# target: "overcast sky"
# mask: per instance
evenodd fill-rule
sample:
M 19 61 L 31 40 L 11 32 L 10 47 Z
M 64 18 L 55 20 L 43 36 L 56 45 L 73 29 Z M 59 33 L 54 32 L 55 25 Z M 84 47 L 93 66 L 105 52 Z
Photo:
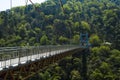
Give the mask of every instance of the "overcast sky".
M 0 0 L 0 11 L 7 10 L 5 9 L 10 9 L 10 2 L 11 0 Z M 27 0 L 12 0 L 12 8 L 13 7 L 17 6 L 26 5 L 25 1 Z M 35 3 L 40 3 L 46 1 L 44 0 L 31 0 Z M 30 2 L 27 3 L 30 4 Z

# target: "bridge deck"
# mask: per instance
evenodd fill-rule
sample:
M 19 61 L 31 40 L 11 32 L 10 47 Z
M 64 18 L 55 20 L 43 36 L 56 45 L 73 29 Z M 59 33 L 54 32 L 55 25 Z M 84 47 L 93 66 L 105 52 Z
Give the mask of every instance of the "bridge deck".
M 62 46 L 57 47 L 53 47 L 53 46 L 48 48 L 46 47 L 45 47 L 41 49 L 41 46 L 38 50 L 38 48 L 33 48 L 35 49 L 32 48 L 28 51 L 26 50 L 28 49 L 25 49 L 22 51 L 19 51 L 19 54 L 14 53 L 14 58 L 12 57 L 13 55 L 13 53 L 9 53 L 9 57 L 7 53 L 8 58 L 7 59 L 2 57 L 2 59 L 0 61 L 0 71 L 5 69 L 9 69 L 9 67 L 15 67 L 19 65 L 20 64 L 24 64 L 28 62 L 29 61 L 33 61 L 38 60 L 52 56 L 58 54 L 69 51 L 70 50 L 72 50 L 78 48 L 78 46 L 64 46 L 60 47 Z M 23 56 L 23 55 L 20 54 L 25 54 L 26 52 L 23 51 L 26 51 L 27 51 L 27 52 L 27 54 Z M 15 50 L 13 50 L 15 53 L 16 48 Z M 9 50 L 7 51 L 8 53 L 9 51 Z M 11 48 L 10 50 L 11 51 Z M 21 52 L 23 53 L 20 53 Z
M 33 75 L 37 74 L 35 73 L 40 71 L 46 67 L 50 64 L 56 63 L 55 62 L 60 60 L 65 57 L 77 52 L 79 52 L 84 49 L 79 47 L 81 46 L 55 46 L 47 47 L 49 46 L 45 46 L 43 47 L 37 47 L 27 48 L 13 49 L 12 47 L 12 50 L 7 48 L 7 49 L 5 48 L 1 49 L 0 54 L 0 80 L 26 80 L 32 76 L 35 76 Z

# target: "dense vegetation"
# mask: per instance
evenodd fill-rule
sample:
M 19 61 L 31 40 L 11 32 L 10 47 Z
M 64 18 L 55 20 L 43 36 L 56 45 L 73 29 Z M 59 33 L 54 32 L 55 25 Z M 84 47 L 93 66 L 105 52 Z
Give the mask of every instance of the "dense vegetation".
M 110 50 L 110 47 L 106 46 L 98 46 L 100 47 L 95 47 L 91 49 L 91 53 L 90 54 L 84 53 L 80 52 L 82 53 L 76 53 L 71 56 L 67 57 L 63 59 L 57 63 L 50 66 L 46 69 L 43 71 L 38 73 L 33 77 L 28 80 L 119 80 L 120 78 L 120 51 L 119 51 L 115 49 Z M 86 54 L 85 56 L 87 59 L 87 76 L 84 76 L 85 70 L 84 71 L 85 67 L 85 66 L 83 67 L 84 64 L 83 64 L 85 60 L 82 55 L 82 54 Z M 85 77 L 87 78 L 84 78 Z
M 106 46 L 99 46 L 101 47 L 96 47 L 92 48 L 90 58 L 89 56 L 88 65 L 88 70 L 89 80 L 119 80 L 120 78 L 119 74 L 120 76 L 120 51 L 115 49 L 111 49 L 110 47 Z
M 12 8 L 11 10 L 8 10 L 0 12 L 0 46 L 19 46 L 32 45 L 61 44 L 67 44 L 71 43 L 74 44 L 78 44 L 79 42 L 79 36 L 81 32 L 87 32 L 91 35 L 94 34 L 98 36 L 101 40 L 100 42 L 107 41 L 113 43 L 113 46 L 120 49 L 120 14 L 120 5 L 119 7 L 120 0 L 62 0 L 63 5 L 63 9 L 62 9 L 58 0 L 47 0 L 47 1 L 41 4 L 36 4 L 37 10 L 31 5 Z
M 81 80 L 82 78 L 82 74 L 81 76 L 82 72 L 82 64 L 81 55 L 83 54 L 76 53 L 71 56 L 67 57 L 63 59 L 57 63 L 50 66 L 42 72 L 37 73 L 34 77 L 33 77 L 28 80 Z
M 87 76 L 88 80 L 120 80 L 120 76 L 119 78 L 120 72 L 120 34 L 120 0 L 62 0 L 63 5 L 63 9 L 60 5 L 59 1 L 57 0 L 47 0 L 47 1 L 41 4 L 35 4 L 36 8 L 37 6 L 37 10 L 36 10 L 33 5 L 24 6 L 12 8 L 11 10 L 1 11 L 0 14 L 0 47 L 9 46 L 19 46 L 32 45 L 30 46 L 37 45 L 53 45 L 74 44 L 79 44 L 80 33 L 84 32 L 88 32 L 90 36 L 90 41 L 94 47 L 91 49 L 91 53 L 89 57 L 88 58 L 88 63 L 87 65 L 88 69 Z M 81 55 L 77 53 L 77 56 L 73 55 L 64 59 L 63 59 L 59 62 L 53 65 L 49 66 L 49 68 L 44 71 L 39 73 L 30 80 L 81 80 L 83 77 L 82 66 L 82 62 Z M 108 46 L 104 46 L 100 45 L 105 41 L 112 43 L 112 47 Z

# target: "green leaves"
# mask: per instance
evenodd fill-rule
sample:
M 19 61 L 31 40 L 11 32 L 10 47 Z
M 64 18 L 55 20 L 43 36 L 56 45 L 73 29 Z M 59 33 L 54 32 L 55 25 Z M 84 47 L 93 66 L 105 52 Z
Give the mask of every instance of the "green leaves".
M 74 44 L 78 44 L 78 35 L 82 32 L 86 32 L 90 34 L 98 34 L 100 39 L 104 40 L 113 44 L 115 44 L 113 46 L 119 49 L 119 42 L 120 44 L 119 35 L 120 29 L 119 25 L 120 21 L 120 9 L 118 4 L 119 2 L 119 0 L 93 0 L 62 0 L 63 4 L 64 12 L 61 11 L 61 7 L 58 1 L 59 0 L 47 0 L 47 1 L 41 4 L 35 4 L 37 7 L 39 11 L 36 11 L 33 6 L 34 5 L 28 5 L 26 8 L 25 6 L 17 7 L 12 8 L 12 10 L 2 11 L 0 13 L 0 38 L 6 40 L 4 41 L 8 40 L 12 41 L 11 35 L 12 36 L 17 35 L 21 37 L 21 39 L 17 42 L 14 44 L 13 42 L 12 44 L 10 43 L 4 45 L 7 46 L 10 44 L 11 46 L 16 45 L 26 44 L 31 41 L 30 38 L 33 37 L 35 38 L 34 43 L 30 44 L 32 45 L 39 44 L 40 40 L 42 38 L 42 34 L 44 31 L 49 40 L 49 44 L 62 44 L 62 41 L 60 40 L 59 40 L 61 36 L 67 38 L 65 39 L 68 39 L 63 41 L 64 42 L 63 44 L 73 43 Z M 97 37 L 92 40 L 96 39 L 94 43 L 94 41 L 89 41 L 96 45 L 97 46 L 99 42 L 99 41 L 97 38 Z
M 4 39 L 0 39 L 0 46 L 4 47 L 5 45 L 5 40 Z
M 48 37 L 45 35 L 43 35 L 40 40 L 40 44 L 43 45 L 48 45 L 49 43 Z
M 71 80 L 81 80 L 81 77 L 79 71 L 75 70 L 72 70 L 71 73 Z
M 90 26 L 87 22 L 83 21 L 81 21 L 81 25 L 83 30 L 88 31 L 90 31 Z
M 74 35 L 73 38 L 72 43 L 78 45 L 80 44 L 80 35 Z
M 95 71 L 93 71 L 90 75 L 90 80 L 102 80 L 103 79 L 103 75 L 100 71 L 99 69 L 95 69 Z
M 96 47 L 92 48 L 91 53 L 91 55 L 89 59 L 90 60 L 89 63 L 89 70 L 91 71 L 87 72 L 90 74 L 90 80 L 110 80 L 119 79 L 120 77 L 117 75 L 120 75 L 119 71 L 120 67 L 120 56 L 119 58 L 120 54 L 119 55 L 120 51 L 115 49 L 111 49 L 110 47 L 106 46 L 99 46 L 101 47 Z M 92 73 L 92 74 L 89 73 L 93 72 Z
M 60 44 L 67 44 L 68 42 L 68 38 L 61 36 L 60 35 L 59 39 L 58 39 Z
M 91 39 L 89 40 L 92 46 L 99 46 L 101 43 L 101 41 L 98 35 L 93 35 L 89 38 Z

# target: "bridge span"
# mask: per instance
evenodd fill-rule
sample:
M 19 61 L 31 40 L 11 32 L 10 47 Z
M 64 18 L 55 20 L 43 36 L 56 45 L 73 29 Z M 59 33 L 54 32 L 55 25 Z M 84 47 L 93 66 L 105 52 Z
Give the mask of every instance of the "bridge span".
M 25 80 L 30 77 L 32 76 L 37 72 L 41 70 L 50 64 L 54 63 L 62 58 L 72 54 L 73 53 L 83 50 L 79 47 L 81 46 L 72 45 L 56 46 L 50 45 L 48 46 L 33 46 L 17 47 L 1 47 L 0 50 L 0 80 Z

